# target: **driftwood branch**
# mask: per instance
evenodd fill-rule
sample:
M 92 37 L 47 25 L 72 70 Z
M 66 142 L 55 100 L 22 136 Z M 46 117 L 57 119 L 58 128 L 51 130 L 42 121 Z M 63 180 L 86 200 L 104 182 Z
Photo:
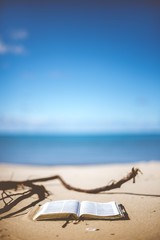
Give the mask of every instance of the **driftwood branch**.
M 28 184 L 32 183 L 48 181 L 57 179 L 61 182 L 63 186 L 69 190 L 78 191 L 76 192 L 92 193 L 94 194 L 99 193 L 104 191 L 108 191 L 116 188 L 120 188 L 121 186 L 121 185 L 130 180 L 133 179 L 133 183 L 135 183 L 135 178 L 138 174 L 138 172 L 143 173 L 137 168 L 132 168 L 131 172 L 130 172 L 124 177 L 118 181 L 113 181 L 109 184 L 105 186 L 100 187 L 92 189 L 84 189 L 75 187 L 68 184 L 58 175 L 57 175 L 51 177 L 45 178 L 41 178 L 28 181 L 27 185 Z
M 128 174 L 118 181 L 113 181 L 106 185 L 101 187 L 90 189 L 85 189 L 79 188 L 72 186 L 65 182 L 61 176 L 57 175 L 55 175 L 50 177 L 33 179 L 32 180 L 20 181 L 0 181 L 0 191 L 2 191 L 0 200 L 4 202 L 4 207 L 0 209 L 1 214 L 6 212 L 13 208 L 16 205 L 23 200 L 27 198 L 30 198 L 32 195 L 37 194 L 38 198 L 38 200 L 32 203 L 32 206 L 43 200 L 48 196 L 49 196 L 49 193 L 46 188 L 42 185 L 37 185 L 36 183 L 44 182 L 54 180 L 59 180 L 66 189 L 75 191 L 80 192 L 95 194 L 106 191 L 122 187 L 120 186 L 133 178 L 133 183 L 135 182 L 135 178 L 138 174 L 139 172 L 141 173 L 140 169 L 136 168 L 132 168 L 130 172 Z M 28 190 L 21 193 L 8 193 L 9 190 L 15 190 L 15 191 L 19 188 L 24 189 L 25 187 L 29 189 Z M 29 205 L 24 208 L 14 213 L 10 214 L 8 214 L 5 218 L 21 212 L 30 207 L 30 205 Z M 15 196 L 19 196 L 19 197 L 15 199 L 13 197 Z M 5 202 L 8 198 L 9 202 Z
M 0 190 L 5 191 L 11 189 L 15 189 L 15 190 L 20 186 L 25 187 L 36 188 L 37 184 L 36 186 L 35 183 L 42 182 L 44 182 L 58 179 L 62 184 L 63 186 L 69 190 L 78 191 L 76 192 L 95 193 L 99 193 L 103 191 L 108 191 L 116 188 L 120 188 L 121 186 L 121 185 L 130 180 L 133 179 L 133 183 L 135 182 L 135 178 L 138 174 L 139 172 L 142 173 L 139 168 L 132 168 L 132 170 L 124 177 L 118 181 L 113 181 L 109 184 L 105 186 L 92 189 L 84 189 L 75 187 L 70 185 L 66 183 L 60 175 L 55 175 L 50 177 L 33 179 L 32 180 L 20 181 L 1 181 L 0 184 Z M 45 193 L 49 194 L 47 190 L 44 187 L 44 193 Z

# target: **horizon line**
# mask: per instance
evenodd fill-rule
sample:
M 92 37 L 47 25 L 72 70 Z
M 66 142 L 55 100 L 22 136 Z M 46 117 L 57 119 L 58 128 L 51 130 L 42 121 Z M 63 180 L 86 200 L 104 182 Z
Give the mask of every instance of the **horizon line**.
M 99 135 L 97 136 L 108 135 L 160 135 L 160 131 L 122 131 L 98 132 L 34 132 L 16 131 L 0 131 L 0 136 L 5 136 L 23 135 L 30 136 L 34 135 L 41 136 L 75 136 L 92 136 Z

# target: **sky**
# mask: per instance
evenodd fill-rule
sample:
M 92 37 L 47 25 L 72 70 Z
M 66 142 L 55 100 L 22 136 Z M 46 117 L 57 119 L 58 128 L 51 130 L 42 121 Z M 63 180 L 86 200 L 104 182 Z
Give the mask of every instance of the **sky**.
M 100 0 L 94 1 L 64 1 L 60 0 L 54 1 L 21 1 L 1 0 L 0 5 L 0 132 L 10 132 L 79 133 L 156 132 L 160 132 L 160 30 L 159 26 L 160 18 L 159 12 L 160 4 L 156 0 L 146 1 L 104 1 Z

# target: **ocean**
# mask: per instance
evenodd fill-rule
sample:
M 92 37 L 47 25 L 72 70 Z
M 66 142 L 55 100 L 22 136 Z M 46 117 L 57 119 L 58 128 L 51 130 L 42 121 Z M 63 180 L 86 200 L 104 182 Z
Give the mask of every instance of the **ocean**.
M 0 162 L 3 163 L 22 164 L 43 165 L 77 165 L 100 164 L 123 163 L 128 163 L 141 161 L 145 161 L 160 160 L 160 134 L 118 134 L 96 135 L 24 135 L 0 135 Z

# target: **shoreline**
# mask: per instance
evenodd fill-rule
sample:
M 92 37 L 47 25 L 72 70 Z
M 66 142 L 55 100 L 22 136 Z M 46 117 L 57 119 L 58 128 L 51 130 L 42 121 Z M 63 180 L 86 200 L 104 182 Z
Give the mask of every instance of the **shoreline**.
M 126 240 L 133 239 L 156 239 L 160 238 L 159 222 L 160 218 L 160 162 L 156 161 L 152 161 L 150 162 L 144 162 L 121 164 L 85 165 L 79 166 L 75 165 L 69 166 L 38 166 L 10 164 L 0 164 L 0 170 L 1 172 L 0 181 L 19 181 L 52 176 L 58 174 L 69 184 L 78 187 L 88 189 L 103 186 L 110 182 L 113 179 L 118 180 L 125 176 L 130 171 L 133 166 L 139 168 L 143 173 L 143 175 L 139 174 L 136 178 L 136 182 L 134 185 L 132 180 L 126 183 L 119 188 L 110 191 L 97 194 L 89 194 L 70 191 L 64 188 L 58 180 L 39 183 L 44 185 L 47 190 L 52 193 L 48 198 L 39 203 L 42 204 L 51 200 L 60 200 L 75 199 L 81 201 L 85 200 L 99 202 L 104 202 L 115 201 L 123 205 L 125 208 L 129 217 L 129 220 L 122 220 L 106 221 L 96 220 L 88 221 L 90 220 L 83 221 L 78 224 L 69 223 L 65 228 L 61 228 L 65 221 L 49 221 L 37 222 L 32 220 L 32 215 L 38 205 L 30 207 L 19 213 L 15 216 L 5 218 L 0 221 L 1 229 L 0 238 L 4 240 L 13 240 L 20 239 L 24 240 L 31 239 L 35 240 L 42 239 L 62 239 L 66 240 L 79 239 L 121 239 Z M 22 201 L 16 205 L 9 211 L 1 215 L 2 217 L 22 209 L 37 200 L 37 195 L 34 195 Z M 91 232 L 85 230 L 88 228 L 95 228 L 100 230 Z M 1 199 L 0 204 L 1 210 L 3 207 L 3 203 Z M 15 193 L 12 189 L 11 191 Z
M 44 164 L 27 163 L 9 162 L 0 162 L 0 169 L 2 165 L 3 166 L 7 166 L 10 167 L 14 166 L 18 167 L 22 166 L 23 167 L 38 167 L 42 168 L 57 167 L 59 168 L 64 167 L 88 167 L 107 166 L 124 165 L 134 165 L 145 164 L 156 163 L 160 163 L 160 160 L 158 159 L 153 159 L 155 160 L 150 160 L 144 161 L 146 160 L 140 160 L 142 161 L 137 160 L 129 162 L 117 162 L 97 163 L 86 163 L 79 164 L 81 163 L 74 164 L 76 163 L 64 164 L 66 163 L 58 164 L 51 164 L 53 163 L 48 164 L 42 163 Z

